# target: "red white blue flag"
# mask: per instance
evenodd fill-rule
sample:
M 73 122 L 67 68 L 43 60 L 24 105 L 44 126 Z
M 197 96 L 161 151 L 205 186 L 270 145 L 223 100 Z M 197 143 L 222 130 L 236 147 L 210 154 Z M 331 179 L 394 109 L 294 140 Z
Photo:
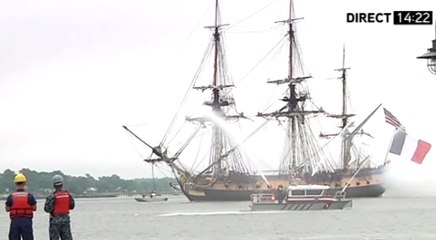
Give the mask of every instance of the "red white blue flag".
M 415 139 L 411 137 L 401 129 L 398 129 L 393 139 L 389 152 L 398 155 L 403 158 L 410 160 L 420 165 L 424 160 L 427 154 L 431 148 L 431 144 L 427 142 L 420 139 Z
M 385 116 L 385 121 L 393 126 L 397 128 L 401 128 L 405 129 L 404 128 L 398 119 L 389 111 L 385 108 L 383 108 Z

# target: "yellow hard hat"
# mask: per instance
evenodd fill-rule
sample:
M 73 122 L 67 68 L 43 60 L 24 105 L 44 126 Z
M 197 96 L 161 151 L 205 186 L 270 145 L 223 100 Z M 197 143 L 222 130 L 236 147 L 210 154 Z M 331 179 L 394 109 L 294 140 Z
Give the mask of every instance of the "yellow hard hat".
M 26 178 L 22 173 L 18 173 L 18 175 L 17 173 L 14 179 L 14 182 L 17 183 L 22 182 L 26 182 Z

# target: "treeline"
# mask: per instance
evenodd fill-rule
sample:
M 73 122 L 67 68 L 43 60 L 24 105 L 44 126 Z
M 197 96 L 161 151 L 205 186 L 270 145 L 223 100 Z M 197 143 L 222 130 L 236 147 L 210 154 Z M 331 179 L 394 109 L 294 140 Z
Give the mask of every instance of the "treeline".
M 27 180 L 27 185 L 30 192 L 41 196 L 46 195 L 52 191 L 52 184 L 51 180 L 52 176 L 58 174 L 64 177 L 64 187 L 74 194 L 80 196 L 91 196 L 109 194 L 145 194 L 151 192 L 156 188 L 157 192 L 171 194 L 178 193 L 177 189 L 171 186 L 175 184 L 175 179 L 169 178 L 149 179 L 140 178 L 142 179 L 125 180 L 116 175 L 99 177 L 95 178 L 89 174 L 80 177 L 66 175 L 60 171 L 46 172 L 38 172 L 28 169 L 22 169 L 20 172 L 26 176 Z M 15 190 L 14 178 L 17 172 L 8 169 L 0 174 L 0 194 L 7 194 Z

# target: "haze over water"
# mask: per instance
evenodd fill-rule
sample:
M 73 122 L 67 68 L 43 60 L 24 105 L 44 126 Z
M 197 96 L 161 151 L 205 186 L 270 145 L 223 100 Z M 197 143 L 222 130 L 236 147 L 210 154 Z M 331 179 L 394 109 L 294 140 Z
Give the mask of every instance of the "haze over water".
M 87 240 L 104 239 L 108 240 L 131 239 L 243 239 L 251 240 L 258 239 L 398 239 L 436 239 L 436 216 L 436 197 L 405 197 L 390 196 L 388 191 L 384 197 L 378 198 L 354 199 L 352 209 L 346 210 L 291 212 L 271 212 L 257 213 L 249 211 L 249 202 L 190 202 L 183 196 L 170 196 L 169 202 L 151 203 L 138 203 L 132 198 L 77 199 L 76 208 L 71 214 L 74 239 Z M 38 200 L 38 210 L 34 219 L 34 227 L 35 239 L 48 239 L 48 215 L 42 211 L 44 200 Z M 5 211 L 0 217 L 0 239 L 7 239 L 9 219 Z

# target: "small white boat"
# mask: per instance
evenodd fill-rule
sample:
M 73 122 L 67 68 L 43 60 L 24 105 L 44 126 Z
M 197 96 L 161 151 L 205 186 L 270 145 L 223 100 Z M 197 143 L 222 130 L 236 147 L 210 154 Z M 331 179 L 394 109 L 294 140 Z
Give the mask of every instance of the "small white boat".
M 142 197 L 135 197 L 135 200 L 138 202 L 157 202 L 166 201 L 169 199 L 166 197 L 162 197 L 162 196 L 157 194 L 154 192 L 153 192 L 148 195 L 142 195 Z
M 298 185 L 296 186 L 289 186 L 287 194 L 268 193 L 259 193 L 251 195 L 251 202 L 250 209 L 253 211 L 272 211 L 276 210 L 295 211 L 320 210 L 352 208 L 352 199 L 345 199 L 345 191 L 338 191 L 334 196 L 325 194 L 325 190 L 330 188 L 329 186 L 317 185 Z M 280 198 L 281 194 L 283 198 Z
M 153 184 L 153 190 L 148 194 L 142 194 L 142 197 L 135 197 L 135 200 L 138 202 L 158 202 L 167 201 L 168 199 L 167 197 L 163 197 L 160 193 L 157 193 L 156 178 L 155 180 L 154 173 L 154 168 L 155 160 L 151 159 L 145 159 L 144 161 L 151 163 L 152 176 Z

